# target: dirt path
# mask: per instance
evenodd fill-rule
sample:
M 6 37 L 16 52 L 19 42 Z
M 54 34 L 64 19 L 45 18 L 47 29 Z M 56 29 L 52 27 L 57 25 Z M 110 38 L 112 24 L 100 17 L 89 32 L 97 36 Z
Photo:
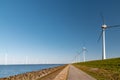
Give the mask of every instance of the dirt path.
M 70 64 L 69 70 L 68 79 L 66 80 L 97 80 L 84 72 L 75 67 L 71 65 Z

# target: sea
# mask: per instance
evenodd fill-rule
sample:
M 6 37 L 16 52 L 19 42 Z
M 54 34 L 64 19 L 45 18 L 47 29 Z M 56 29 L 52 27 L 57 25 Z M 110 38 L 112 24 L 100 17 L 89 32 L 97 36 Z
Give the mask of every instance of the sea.
M 29 72 L 40 70 L 48 68 L 50 68 L 63 65 L 64 64 L 32 64 L 28 65 L 0 65 L 0 78 L 6 78 L 4 77 L 14 76 L 15 75 L 24 73 Z

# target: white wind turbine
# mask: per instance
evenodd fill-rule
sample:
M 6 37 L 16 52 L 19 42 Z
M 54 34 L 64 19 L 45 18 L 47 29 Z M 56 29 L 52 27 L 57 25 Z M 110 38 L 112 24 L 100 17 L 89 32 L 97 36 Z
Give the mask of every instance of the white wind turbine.
M 25 63 L 27 66 L 28 62 L 28 56 L 26 56 L 25 59 Z
M 84 46 L 82 49 L 83 56 L 83 60 L 85 63 L 86 60 L 85 55 L 87 50 Z
M 5 57 L 5 65 L 9 64 L 7 63 L 8 59 L 8 54 L 6 52 Z
M 7 65 L 8 63 L 8 53 L 7 49 L 4 49 L 5 57 L 4 56 L 5 63 L 3 64 Z
M 77 55 L 75 56 L 76 60 L 76 62 L 80 62 L 80 56 L 81 52 L 79 51 L 77 51 Z
M 86 54 L 87 50 L 85 47 L 82 48 L 82 51 L 80 52 L 77 51 L 77 55 L 76 54 L 72 61 L 73 63 L 75 62 L 76 63 L 78 62 L 78 60 L 80 60 L 80 54 L 83 54 L 83 60 L 85 63 L 86 59 L 85 59 L 85 54 Z M 73 61 L 74 61 L 74 62 Z
M 72 63 L 77 63 L 80 59 L 80 54 L 82 53 L 77 51 L 77 53 L 72 60 Z
M 103 23 L 102 28 L 101 26 L 102 30 L 101 35 L 99 37 L 98 42 L 101 38 L 102 36 L 102 60 L 106 59 L 106 48 L 105 43 L 106 45 L 105 41 L 106 41 L 105 37 L 105 33 L 106 29 L 112 28 L 115 27 L 120 27 L 120 25 L 108 26 L 106 25 L 104 19 L 102 15 L 101 15 Z

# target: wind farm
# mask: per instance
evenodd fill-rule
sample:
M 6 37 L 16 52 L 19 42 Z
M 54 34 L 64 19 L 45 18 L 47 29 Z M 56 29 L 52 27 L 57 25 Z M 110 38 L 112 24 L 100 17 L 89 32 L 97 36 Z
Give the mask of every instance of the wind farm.
M 120 1 L 110 0 L 111 1 L 103 0 L 98 1 L 92 0 L 11 0 L 4 0 L 0 2 L 0 59 L 0 80 L 120 80 L 120 24 L 120 4 L 119 6 Z

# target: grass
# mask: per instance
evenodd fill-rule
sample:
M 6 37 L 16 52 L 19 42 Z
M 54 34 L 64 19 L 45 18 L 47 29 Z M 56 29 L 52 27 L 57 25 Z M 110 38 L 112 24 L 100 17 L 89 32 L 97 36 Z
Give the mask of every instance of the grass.
M 98 80 L 120 80 L 120 58 L 115 58 L 111 59 L 101 60 L 91 61 L 78 63 L 72 64 L 75 66 L 84 71 L 90 75 L 94 77 Z

